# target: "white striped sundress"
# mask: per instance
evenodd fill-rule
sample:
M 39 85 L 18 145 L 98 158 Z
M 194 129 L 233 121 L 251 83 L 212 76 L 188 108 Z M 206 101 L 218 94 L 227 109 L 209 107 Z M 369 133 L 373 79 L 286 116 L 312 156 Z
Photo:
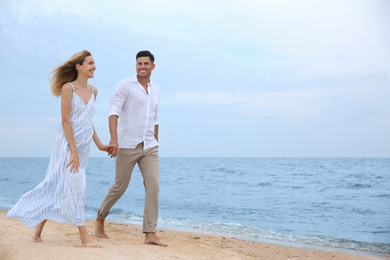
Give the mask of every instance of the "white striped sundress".
M 70 117 L 79 158 L 80 165 L 78 173 L 71 173 L 70 166 L 66 167 L 70 160 L 71 151 L 61 123 L 57 133 L 55 143 L 49 165 L 44 180 L 32 190 L 24 194 L 15 205 L 7 214 L 7 218 L 16 218 L 29 227 L 34 227 L 45 219 L 77 226 L 85 226 L 85 220 L 84 210 L 86 189 L 85 170 L 93 134 L 93 128 L 92 121 L 94 110 L 94 101 L 93 88 L 90 100 L 87 104 L 74 92 L 74 86 L 70 83 L 73 89 L 73 95 L 71 99 L 71 112 Z

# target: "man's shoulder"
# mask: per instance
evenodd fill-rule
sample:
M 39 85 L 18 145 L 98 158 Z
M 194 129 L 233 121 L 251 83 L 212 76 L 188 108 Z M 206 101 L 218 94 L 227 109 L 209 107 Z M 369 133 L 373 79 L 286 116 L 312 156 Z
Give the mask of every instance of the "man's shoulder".
M 132 77 L 125 78 L 121 80 L 120 80 L 118 84 L 123 83 L 121 84 L 125 83 L 127 84 L 132 83 L 136 83 L 137 81 L 136 76 L 132 76 Z
M 129 78 L 125 78 L 121 80 L 117 83 L 117 88 L 122 89 L 128 89 L 130 86 L 130 88 L 134 85 L 136 85 L 136 82 L 134 82 L 134 77 L 127 77 Z

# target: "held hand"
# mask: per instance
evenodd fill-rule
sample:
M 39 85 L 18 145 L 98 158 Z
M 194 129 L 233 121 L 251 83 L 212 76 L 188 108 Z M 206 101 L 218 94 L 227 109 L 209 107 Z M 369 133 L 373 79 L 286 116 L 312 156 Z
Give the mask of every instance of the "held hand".
M 67 166 L 66 167 L 70 166 L 71 164 L 71 168 L 70 171 L 73 173 L 78 173 L 80 164 L 79 162 L 78 153 L 76 152 L 71 152 L 70 159 L 70 160 Z
M 111 139 L 109 144 L 110 148 L 107 152 L 108 152 L 108 154 L 111 158 L 116 157 L 116 156 L 118 152 L 118 143 L 116 139 Z
M 104 151 L 108 153 L 109 156 L 112 152 L 112 150 L 117 146 L 113 145 L 104 145 L 98 149 L 101 151 Z

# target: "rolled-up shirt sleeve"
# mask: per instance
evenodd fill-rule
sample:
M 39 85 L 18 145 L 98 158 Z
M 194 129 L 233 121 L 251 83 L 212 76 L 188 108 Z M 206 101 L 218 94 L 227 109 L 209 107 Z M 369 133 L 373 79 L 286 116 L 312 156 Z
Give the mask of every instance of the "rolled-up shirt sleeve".
M 113 95 L 110 101 L 110 105 L 108 111 L 108 117 L 115 115 L 119 117 L 119 115 L 126 100 L 127 95 L 128 91 L 126 87 L 126 85 L 124 81 L 122 81 L 118 83 L 116 87 Z

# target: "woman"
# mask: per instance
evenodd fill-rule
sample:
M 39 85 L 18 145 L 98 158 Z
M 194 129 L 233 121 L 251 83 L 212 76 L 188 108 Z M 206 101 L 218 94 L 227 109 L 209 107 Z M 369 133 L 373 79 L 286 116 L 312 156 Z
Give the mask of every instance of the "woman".
M 99 150 L 109 152 L 114 148 L 110 145 L 103 145 L 99 139 L 92 124 L 92 119 L 94 111 L 94 103 L 97 93 L 97 88 L 88 84 L 88 79 L 93 77 L 96 69 L 94 60 L 89 52 L 84 50 L 74 55 L 68 60 L 50 73 L 51 77 L 50 83 L 53 96 L 61 96 L 61 107 L 62 123 L 59 128 L 49 165 L 44 180 L 37 187 L 23 195 L 12 209 L 7 214 L 7 218 L 16 218 L 29 227 L 35 227 L 35 232 L 33 238 L 34 242 L 42 242 L 41 236 L 43 228 L 47 220 L 70 224 L 78 227 L 82 245 L 89 247 L 100 247 L 87 232 L 85 225 L 84 209 L 86 188 L 85 175 L 85 168 L 87 163 L 91 142 L 94 141 Z

